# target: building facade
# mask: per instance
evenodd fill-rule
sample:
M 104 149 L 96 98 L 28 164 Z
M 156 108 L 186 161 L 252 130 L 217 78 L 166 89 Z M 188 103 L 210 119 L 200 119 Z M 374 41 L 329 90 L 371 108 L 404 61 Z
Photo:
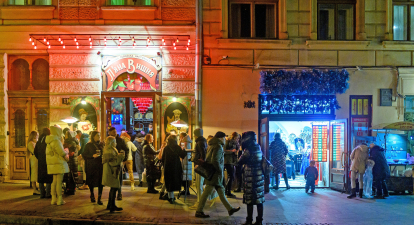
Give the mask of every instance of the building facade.
M 153 134 L 156 138 L 155 145 L 159 146 L 166 133 L 172 130 L 186 132 L 192 128 L 195 103 L 194 93 L 195 77 L 195 66 L 196 0 L 139 0 L 135 1 L 123 0 L 104 0 L 34 1 L 4 0 L 0 7 L 2 23 L 0 27 L 1 36 L 0 47 L 1 58 L 0 95 L 0 180 L 27 179 L 29 167 L 26 151 L 27 138 L 30 132 L 35 130 L 41 133 L 43 128 L 56 124 L 86 133 L 98 129 L 105 137 L 108 125 L 116 127 L 119 134 L 123 128 L 132 134 L 140 132 Z M 180 119 L 188 126 L 178 129 L 169 123 Z

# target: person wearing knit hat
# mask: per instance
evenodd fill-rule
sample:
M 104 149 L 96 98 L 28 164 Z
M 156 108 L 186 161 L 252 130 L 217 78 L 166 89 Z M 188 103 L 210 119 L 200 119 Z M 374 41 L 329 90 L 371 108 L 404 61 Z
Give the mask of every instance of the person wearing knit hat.
M 206 161 L 207 141 L 203 136 L 203 130 L 200 128 L 198 128 L 193 131 L 196 144 L 195 148 L 195 152 L 194 156 L 192 160 L 193 161 L 195 165 L 199 164 L 200 160 Z M 203 183 L 204 185 L 204 177 L 196 173 L 195 175 L 196 177 L 197 200 L 193 206 L 189 207 L 191 209 L 197 209 L 200 200 L 203 192 L 204 190 Z
M 223 147 L 225 143 L 225 133 L 218 131 L 215 135 L 208 143 L 209 147 L 208 148 L 205 162 L 209 163 L 215 168 L 215 172 L 211 180 L 205 180 L 206 185 L 205 189 L 201 196 L 197 210 L 194 217 L 203 218 L 207 218 L 211 216 L 204 214 L 203 209 L 206 203 L 208 197 L 209 197 L 215 188 L 219 196 L 221 201 L 224 205 L 228 212 L 229 216 L 240 210 L 240 207 L 235 208 L 231 206 L 227 199 L 225 195 L 225 189 L 223 185 L 223 181 L 224 175 L 223 176 L 224 166 L 224 152 Z

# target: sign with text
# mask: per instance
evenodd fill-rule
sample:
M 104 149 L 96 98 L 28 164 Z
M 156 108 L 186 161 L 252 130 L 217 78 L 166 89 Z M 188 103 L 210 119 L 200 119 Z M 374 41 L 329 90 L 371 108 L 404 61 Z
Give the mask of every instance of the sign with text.
M 328 126 L 326 125 L 313 125 L 312 128 L 312 155 L 313 159 L 317 162 L 326 162 L 327 160 L 328 139 Z
M 145 78 L 149 82 L 151 89 L 156 90 L 157 85 L 156 84 L 156 80 L 158 73 L 161 69 L 161 66 L 156 65 L 154 61 L 146 57 L 142 56 L 126 55 L 128 56 L 123 56 L 117 57 L 109 61 L 108 61 L 107 65 L 103 65 L 102 68 L 106 75 L 107 81 L 107 85 L 109 91 L 112 85 L 118 76 L 125 73 L 132 74 L 136 73 L 140 75 Z

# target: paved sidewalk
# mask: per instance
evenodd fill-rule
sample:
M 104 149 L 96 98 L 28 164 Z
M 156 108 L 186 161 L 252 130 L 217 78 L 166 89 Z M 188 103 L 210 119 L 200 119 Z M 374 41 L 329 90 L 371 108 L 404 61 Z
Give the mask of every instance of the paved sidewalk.
M 242 194 L 237 194 L 237 199 L 228 200 L 234 207 L 241 206 L 241 211 L 230 217 L 219 200 L 211 207 L 208 202 L 204 212 L 210 215 L 211 219 L 199 219 L 194 217 L 195 211 L 187 207 L 193 205 L 196 199 L 193 193 L 184 204 L 184 196 L 174 205 L 158 199 L 159 195 L 147 194 L 145 188 L 138 188 L 132 192 L 128 187 L 123 188 L 123 201 L 117 201 L 117 205 L 124 208 L 123 212 L 113 213 L 105 210 L 109 188 L 104 188 L 104 205 L 100 206 L 95 203 L 90 203 L 88 190 L 78 190 L 74 196 L 63 197 L 67 204 L 60 206 L 50 206 L 50 199 L 39 199 L 39 196 L 33 196 L 27 182 L 26 184 L 16 183 L 6 183 L 0 184 L 0 224 L 73 224 L 77 221 L 90 224 L 119 224 L 123 223 L 152 224 L 238 224 L 245 222 L 246 212 L 246 207 L 242 202 Z M 305 194 L 303 189 L 282 190 L 274 191 L 266 195 L 265 212 L 265 224 L 382 224 L 414 224 L 414 196 L 407 195 L 399 196 L 392 196 L 385 200 L 359 199 L 347 200 L 345 194 L 325 189 L 317 189 L 315 194 Z

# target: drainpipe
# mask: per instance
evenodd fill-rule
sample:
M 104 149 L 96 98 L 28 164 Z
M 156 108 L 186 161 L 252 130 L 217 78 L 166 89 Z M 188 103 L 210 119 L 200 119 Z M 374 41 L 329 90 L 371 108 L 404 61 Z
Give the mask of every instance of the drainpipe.
M 202 0 L 196 0 L 196 49 L 195 72 L 195 98 L 196 110 L 195 108 L 196 113 L 195 120 L 196 118 L 195 127 L 198 128 L 202 126 L 201 120 L 202 118 L 202 103 L 201 99 L 202 95 L 202 70 L 203 50 L 202 46 L 203 42 L 203 32 L 202 34 L 203 29 L 202 24 L 203 26 L 203 5 Z

